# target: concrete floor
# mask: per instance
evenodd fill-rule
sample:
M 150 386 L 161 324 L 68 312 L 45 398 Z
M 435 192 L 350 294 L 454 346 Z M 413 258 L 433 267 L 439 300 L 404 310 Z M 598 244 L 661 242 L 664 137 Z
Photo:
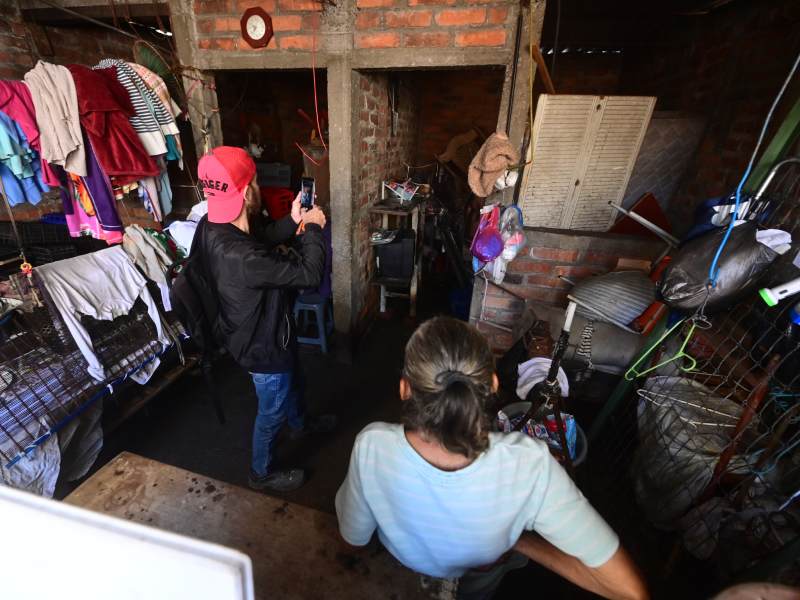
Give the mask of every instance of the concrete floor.
M 397 390 L 402 364 L 403 348 L 415 325 L 410 319 L 399 318 L 377 320 L 360 344 L 351 364 L 337 360 L 335 351 L 325 357 L 315 350 L 302 350 L 301 365 L 306 381 L 306 402 L 310 414 L 334 413 L 339 417 L 339 426 L 335 432 L 300 441 L 291 441 L 284 431 L 276 446 L 275 465 L 279 467 L 301 467 L 307 470 L 308 482 L 297 491 L 279 496 L 287 500 L 333 514 L 335 494 L 346 473 L 354 438 L 363 427 L 374 421 L 399 422 L 400 405 Z M 221 390 L 227 422 L 221 426 L 207 397 L 205 382 L 199 375 L 184 377 L 151 402 L 147 409 L 125 423 L 106 439 L 104 448 L 93 471 L 124 450 L 237 485 L 246 486 L 249 466 L 251 434 L 256 410 L 256 398 L 249 375 L 229 360 L 220 360 L 214 374 Z M 534 591 L 558 598 L 595 598 L 536 565 L 508 575 L 496 598 Z M 624 544 L 633 550 L 638 562 L 659 579 L 655 567 L 663 557 L 664 547 L 653 556 L 642 556 L 633 540 L 623 535 Z M 578 470 L 579 484 L 586 476 L 591 477 L 592 468 Z M 680 598 L 702 597 L 695 593 L 689 593 L 682 584 Z M 593 414 L 599 405 L 593 407 L 584 402 L 583 410 Z M 623 524 L 613 519 L 610 523 L 622 533 Z M 607 397 L 596 385 L 590 385 L 596 394 Z M 662 589 L 658 597 L 676 597 Z M 70 492 L 69 487 L 59 490 L 59 496 Z M 630 515 L 625 519 L 632 526 Z

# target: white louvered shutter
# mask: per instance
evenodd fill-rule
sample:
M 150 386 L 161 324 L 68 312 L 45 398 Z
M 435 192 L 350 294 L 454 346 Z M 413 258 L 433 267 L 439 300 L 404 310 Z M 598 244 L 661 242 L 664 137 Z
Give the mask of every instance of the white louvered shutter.
M 526 169 L 520 203 L 527 226 L 604 231 L 613 223 L 615 215 L 608 202 L 620 203 L 624 194 L 655 104 L 655 97 L 556 95 L 542 94 L 539 98 L 528 159 L 533 161 Z

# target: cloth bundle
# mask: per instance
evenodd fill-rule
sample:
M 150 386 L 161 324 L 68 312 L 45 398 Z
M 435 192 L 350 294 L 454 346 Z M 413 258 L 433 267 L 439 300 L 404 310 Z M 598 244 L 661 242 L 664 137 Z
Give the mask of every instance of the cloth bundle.
M 492 194 L 496 181 L 513 165 L 519 163 L 519 155 L 517 151 L 511 144 L 508 137 L 503 133 L 494 133 L 486 141 L 472 160 L 469 166 L 468 182 L 471 189 L 478 197 L 487 197 Z

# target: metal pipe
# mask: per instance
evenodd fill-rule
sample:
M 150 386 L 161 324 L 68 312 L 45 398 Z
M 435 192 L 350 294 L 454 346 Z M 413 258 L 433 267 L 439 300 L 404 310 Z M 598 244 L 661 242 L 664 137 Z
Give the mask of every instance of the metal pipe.
M 757 191 L 754 197 L 755 200 L 759 200 L 769 186 L 772 180 L 780 168 L 787 164 L 796 163 L 800 163 L 800 157 L 792 157 L 783 160 L 774 165 L 770 171 L 762 184 Z
M 512 67 L 511 79 L 509 89 L 509 98 L 506 123 L 506 134 L 510 136 L 510 130 L 514 100 L 514 92 L 516 84 L 518 63 L 520 56 L 520 51 L 522 24 L 522 9 L 520 5 L 517 19 L 516 36 Z M 528 83 L 532 85 L 533 82 Z
M 673 247 L 678 247 L 680 243 L 680 240 L 656 225 L 646 219 L 637 213 L 628 210 L 609 201 L 608 203 L 611 207 L 624 215 L 629 217 L 649 230 L 658 236 Z

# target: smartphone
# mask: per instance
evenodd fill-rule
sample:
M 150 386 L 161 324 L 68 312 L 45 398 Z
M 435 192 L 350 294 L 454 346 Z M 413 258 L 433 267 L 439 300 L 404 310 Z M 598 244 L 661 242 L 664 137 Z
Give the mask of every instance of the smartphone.
M 301 180 L 301 208 L 309 210 L 314 206 L 315 190 L 315 182 L 314 178 L 303 177 Z

